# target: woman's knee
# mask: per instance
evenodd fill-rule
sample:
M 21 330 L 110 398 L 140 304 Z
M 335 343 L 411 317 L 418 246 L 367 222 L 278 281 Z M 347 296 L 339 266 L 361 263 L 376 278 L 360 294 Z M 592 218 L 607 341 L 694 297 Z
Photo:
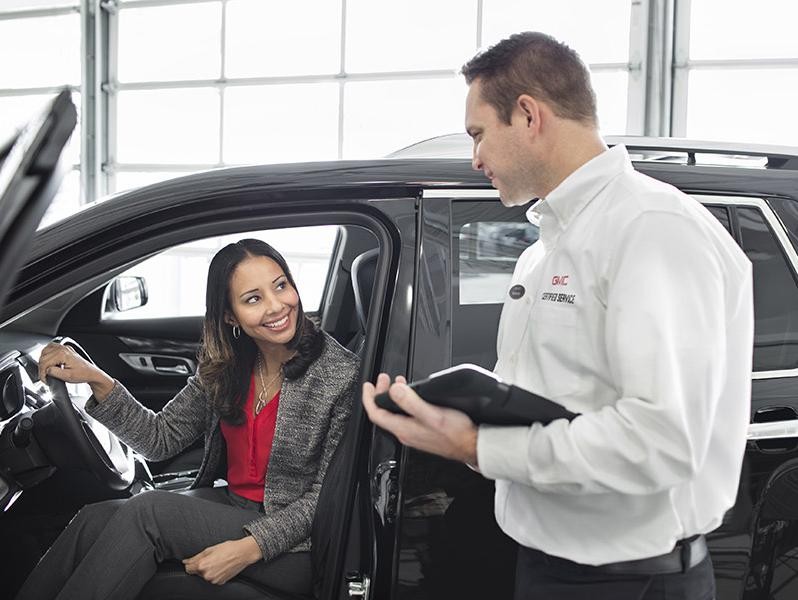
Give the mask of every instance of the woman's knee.
M 96 503 L 87 504 L 76 513 L 69 525 L 72 526 L 79 526 L 83 527 L 87 525 L 103 527 L 124 503 L 124 500 L 110 500 Z
M 140 493 L 126 500 L 119 510 L 125 513 L 137 513 L 150 512 L 155 508 L 163 505 L 171 500 L 174 495 L 172 492 L 161 490 L 152 490 Z

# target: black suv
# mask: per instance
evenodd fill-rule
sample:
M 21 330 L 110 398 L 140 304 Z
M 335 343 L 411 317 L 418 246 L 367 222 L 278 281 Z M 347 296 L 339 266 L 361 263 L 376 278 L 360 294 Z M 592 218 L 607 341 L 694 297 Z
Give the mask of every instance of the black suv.
M 145 312 L 169 277 L 130 275 L 132 267 L 182 254 L 189 260 L 221 236 L 264 236 L 290 258 L 312 262 L 307 280 L 318 284 L 318 304 L 310 307 L 325 330 L 361 355 L 364 380 L 384 371 L 417 379 L 462 362 L 493 368 L 498 317 L 516 256 L 537 238 L 537 230 L 524 219 L 524 208 L 503 208 L 485 176 L 472 170 L 466 136 L 450 136 L 408 148 L 390 159 L 232 168 L 197 174 L 125 193 L 94 205 L 40 232 L 22 249 L 30 253 L 0 314 L 0 508 L 2 594 L 10 595 L 75 511 L 88 502 L 131 495 L 153 487 L 175 489 L 186 486 L 199 462 L 196 448 L 167 463 L 148 463 L 117 445 L 114 437 L 81 412 L 86 392 L 78 387 L 51 396 L 35 379 L 37 357 L 43 345 L 58 335 L 70 338 L 144 403 L 156 410 L 172 397 L 195 367 L 201 315 Z M 736 505 L 708 538 L 716 573 L 718 599 L 795 599 L 798 593 L 798 152 L 780 149 L 641 138 L 609 141 L 626 143 L 637 170 L 674 185 L 702 202 L 740 245 L 754 264 L 756 322 L 751 427 L 742 471 Z M 493 515 L 493 483 L 459 464 L 408 449 L 368 422 L 358 404 L 323 486 L 312 534 L 317 598 L 372 598 L 404 600 L 428 598 L 512 598 L 515 546 L 496 526 Z M 165 564 L 140 598 L 284 598 L 240 577 L 218 590 Z M 323 230 L 330 241 L 329 248 L 308 259 L 305 241 Z M 205 279 L 202 260 L 193 279 Z

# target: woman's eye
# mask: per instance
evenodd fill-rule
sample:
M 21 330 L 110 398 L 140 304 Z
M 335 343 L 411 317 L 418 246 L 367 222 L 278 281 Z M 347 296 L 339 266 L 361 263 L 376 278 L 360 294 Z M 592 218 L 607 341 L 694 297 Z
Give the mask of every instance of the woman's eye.
M 279 290 L 285 289 L 285 288 L 287 285 L 288 284 L 284 281 L 280 281 L 282 282 L 277 283 L 276 288 Z
M 259 300 L 261 298 L 258 296 L 251 296 L 244 301 L 249 304 L 253 304 Z

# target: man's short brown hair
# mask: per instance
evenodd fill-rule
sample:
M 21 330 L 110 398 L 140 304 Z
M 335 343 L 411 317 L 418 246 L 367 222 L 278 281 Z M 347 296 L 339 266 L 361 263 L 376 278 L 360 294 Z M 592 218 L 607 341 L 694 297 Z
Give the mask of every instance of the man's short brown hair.
M 510 36 L 478 54 L 463 66 L 461 71 L 469 85 L 476 79 L 480 80 L 482 98 L 496 109 L 499 117 L 509 125 L 517 98 L 524 93 L 547 103 L 557 116 L 597 126 L 596 101 L 587 67 L 576 52 L 566 45 L 543 33 L 537 32 L 524 32 Z

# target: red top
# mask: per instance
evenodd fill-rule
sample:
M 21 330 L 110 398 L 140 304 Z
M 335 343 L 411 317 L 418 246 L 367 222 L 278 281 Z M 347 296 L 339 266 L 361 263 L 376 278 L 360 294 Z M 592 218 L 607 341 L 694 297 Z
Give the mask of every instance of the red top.
M 227 478 L 229 490 L 252 501 L 262 502 L 264 498 L 264 484 L 275 431 L 280 392 L 278 391 L 256 417 L 253 412 L 255 389 L 254 371 L 250 383 L 248 396 L 243 409 L 247 421 L 238 426 L 231 425 L 222 420 L 221 428 L 227 447 Z

